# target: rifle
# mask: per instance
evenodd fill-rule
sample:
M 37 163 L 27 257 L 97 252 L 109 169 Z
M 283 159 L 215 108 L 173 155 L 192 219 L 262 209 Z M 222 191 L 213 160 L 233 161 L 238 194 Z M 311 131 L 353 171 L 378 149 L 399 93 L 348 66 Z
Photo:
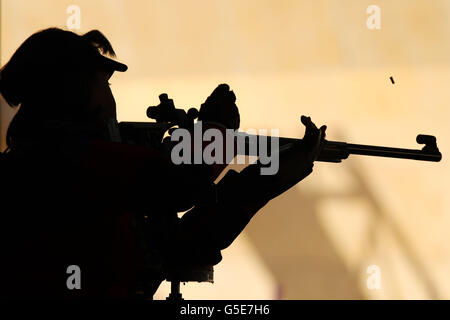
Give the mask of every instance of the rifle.
M 167 94 L 161 94 L 159 97 L 161 103 L 157 106 L 152 106 L 147 109 L 147 116 L 157 121 L 155 122 L 123 122 L 119 123 L 120 132 L 124 142 L 128 143 L 141 145 L 161 149 L 165 134 L 176 126 L 180 128 L 192 129 L 194 125 L 194 120 L 198 117 L 198 109 L 192 108 L 187 111 L 175 108 L 173 100 L 168 98 Z M 437 146 L 436 138 L 431 135 L 419 134 L 416 138 L 417 144 L 424 144 L 423 149 L 409 149 L 379 146 L 366 145 L 324 140 L 322 149 L 316 161 L 338 163 L 352 155 L 359 155 L 407 159 L 416 160 L 438 162 L 443 158 Z M 269 136 L 253 135 L 240 132 L 236 135 L 245 138 L 245 148 L 237 148 L 237 154 L 243 155 L 258 156 L 258 151 L 255 153 L 251 151 L 259 149 L 250 147 L 251 141 L 259 146 L 260 139 L 267 139 L 267 146 L 271 147 L 270 139 L 273 138 Z M 294 143 L 297 143 L 303 139 L 279 137 L 279 149 L 287 148 Z
M 157 122 L 119 122 L 119 129 L 121 142 L 155 148 L 169 153 L 171 149 L 170 137 L 165 136 L 168 131 L 169 135 L 175 127 L 191 130 L 194 128 L 194 122 L 200 112 L 195 107 L 188 110 L 176 109 L 172 100 L 168 98 L 167 94 L 161 94 L 159 98 L 161 103 L 157 106 L 152 106 L 147 109 L 147 116 Z M 426 145 L 421 149 L 407 149 L 346 143 L 342 142 L 324 140 L 322 149 L 316 161 L 339 163 L 353 154 L 358 155 L 386 157 L 439 162 L 442 156 L 439 150 L 434 136 L 419 134 L 416 139 L 417 143 Z M 194 281 L 201 282 L 213 282 L 213 266 L 201 266 L 197 269 L 183 269 L 165 270 L 165 279 L 171 282 L 171 293 L 168 299 L 178 301 L 182 299 L 180 291 L 180 282 Z M 244 155 L 258 155 L 261 138 L 266 140 L 269 149 L 272 144 L 270 136 L 252 135 L 240 132 L 235 135 L 236 139 L 243 138 L 244 147 L 237 142 L 237 154 Z M 279 149 L 288 148 L 294 143 L 298 143 L 303 139 L 277 137 Z

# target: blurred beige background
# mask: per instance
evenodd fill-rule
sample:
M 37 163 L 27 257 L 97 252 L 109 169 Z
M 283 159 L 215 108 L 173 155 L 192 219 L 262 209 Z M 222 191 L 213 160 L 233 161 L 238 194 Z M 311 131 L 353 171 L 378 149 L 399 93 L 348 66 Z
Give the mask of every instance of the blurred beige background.
M 259 212 L 246 230 L 231 247 L 225 250 L 223 262 L 215 268 L 215 284 L 189 283 L 181 289 L 187 299 L 450 299 L 450 245 L 447 231 L 450 226 L 450 183 L 447 156 L 450 150 L 448 129 L 450 92 L 450 2 L 446 0 L 376 0 L 277 0 L 167 0 L 163 1 L 87 0 L 1 0 L 1 60 L 2 66 L 22 42 L 35 31 L 51 26 L 65 27 L 72 14 L 66 11 L 71 4 L 80 7 L 80 28 L 77 32 L 99 29 L 110 39 L 120 60 L 128 64 L 129 71 L 112 77 L 112 88 L 117 100 L 119 120 L 146 121 L 145 112 L 147 106 L 157 104 L 159 94 L 165 92 L 181 107 L 199 106 L 219 83 L 228 83 L 236 93 L 241 114 L 242 129 L 279 128 L 282 136 L 300 136 L 304 133 L 298 118 L 302 114 L 310 115 L 317 124 L 328 124 L 327 139 L 357 143 L 416 148 L 415 138 L 418 133 L 435 134 L 444 159 L 439 163 L 353 156 L 341 164 L 317 163 L 312 175 Z M 365 10 L 374 3 L 381 8 L 381 29 L 369 30 L 366 25 L 369 15 Z M 3 105 L 0 113 L 2 142 L 13 111 Z M 377 266 L 380 287 L 372 287 L 375 274 L 367 273 L 373 265 Z M 164 298 L 168 292 L 168 284 L 164 284 L 155 298 Z

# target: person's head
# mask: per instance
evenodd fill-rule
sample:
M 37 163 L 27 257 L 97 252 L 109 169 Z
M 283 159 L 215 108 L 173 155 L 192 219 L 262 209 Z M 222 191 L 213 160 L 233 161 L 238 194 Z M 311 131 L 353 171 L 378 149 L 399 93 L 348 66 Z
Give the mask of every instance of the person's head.
M 111 45 L 101 32 L 94 30 L 82 35 L 56 28 L 50 28 L 38 32 L 30 36 L 16 51 L 9 61 L 0 71 L 0 92 L 8 104 L 12 107 L 20 107 L 8 130 L 7 141 L 9 148 L 14 143 L 14 139 L 18 136 L 25 136 L 35 130 L 38 125 L 48 120 L 78 123 L 99 123 L 103 120 L 116 117 L 116 108 L 114 99 L 108 84 L 108 80 L 115 71 L 126 71 L 126 65 L 117 62 L 108 58 L 103 54 L 114 57 L 115 53 Z

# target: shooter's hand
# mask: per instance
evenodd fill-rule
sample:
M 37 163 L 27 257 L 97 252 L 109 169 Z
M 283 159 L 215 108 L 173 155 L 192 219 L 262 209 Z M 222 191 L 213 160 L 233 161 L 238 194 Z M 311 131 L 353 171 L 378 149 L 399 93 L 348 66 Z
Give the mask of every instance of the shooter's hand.
M 302 180 L 312 172 L 313 164 L 318 157 L 322 148 L 325 137 L 326 126 L 324 125 L 319 130 L 313 122 L 312 122 L 310 117 L 302 116 L 301 120 L 305 127 L 305 133 L 303 139 L 295 143 L 289 148 L 280 152 L 279 156 L 280 162 L 279 170 L 276 176 L 281 185 L 285 184 L 285 187 L 289 187 Z
M 326 125 L 321 126 L 319 130 L 316 125 L 312 122 L 310 117 L 302 116 L 301 121 L 306 127 L 304 136 L 303 141 L 303 149 L 305 153 L 306 159 L 309 162 L 313 163 L 318 157 L 322 149 L 324 140 L 326 135 Z
M 207 122 L 215 122 L 225 126 L 227 128 L 234 129 L 238 129 L 240 125 L 240 117 L 238 109 L 235 103 L 236 97 L 233 91 L 232 92 L 227 84 L 220 84 L 200 107 L 198 119 L 199 120 Z
M 278 155 L 279 165 L 278 171 L 272 175 L 262 175 L 260 169 L 260 164 L 249 165 L 239 174 L 234 183 L 230 182 L 224 189 L 229 191 L 223 193 L 229 195 L 230 198 L 240 199 L 236 201 L 268 201 L 278 196 L 305 178 L 312 173 L 314 162 L 318 157 L 322 148 L 325 137 L 326 126 L 322 126 L 319 130 L 309 117 L 302 116 L 301 120 L 306 128 L 303 140 L 293 143 L 290 147 L 280 151 Z

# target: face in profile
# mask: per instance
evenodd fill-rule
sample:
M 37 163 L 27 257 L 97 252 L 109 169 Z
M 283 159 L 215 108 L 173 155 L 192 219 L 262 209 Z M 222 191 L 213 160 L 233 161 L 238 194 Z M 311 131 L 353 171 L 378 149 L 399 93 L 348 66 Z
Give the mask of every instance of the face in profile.
M 92 111 L 92 116 L 96 119 L 91 119 L 97 122 L 101 122 L 106 121 L 112 119 L 117 120 L 116 107 L 116 103 L 110 87 L 109 80 L 112 74 L 109 72 L 100 70 L 95 73 L 91 94 L 91 99 L 89 107 Z

